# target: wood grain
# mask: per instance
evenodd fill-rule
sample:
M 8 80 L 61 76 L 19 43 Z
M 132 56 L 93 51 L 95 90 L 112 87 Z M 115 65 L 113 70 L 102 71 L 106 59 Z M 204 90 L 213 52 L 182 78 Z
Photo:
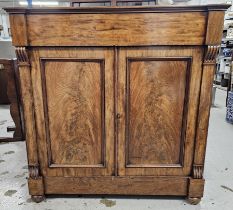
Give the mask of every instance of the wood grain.
M 127 90 L 126 97 L 127 108 L 126 112 L 126 127 L 127 131 L 126 136 L 126 143 L 127 167 L 135 167 L 162 166 L 176 164 L 182 166 L 182 155 L 185 127 L 182 122 L 186 122 L 187 112 L 187 104 L 184 98 L 188 98 L 188 91 L 190 70 L 191 58 L 182 58 L 178 57 L 168 58 L 158 58 L 128 58 L 126 86 Z
M 203 179 L 190 179 L 189 185 L 189 189 L 188 196 L 192 198 L 199 198 L 203 197 L 204 190 L 204 186 L 205 180 Z
M 11 27 L 12 41 L 13 45 L 18 47 L 19 46 L 27 46 L 28 44 L 28 36 L 27 29 L 26 16 L 22 14 L 15 14 L 14 16 L 10 15 L 10 20 L 11 26 L 15 26 L 13 27 Z
M 200 96 L 199 108 L 197 126 L 196 140 L 195 147 L 195 151 L 194 164 L 204 164 L 206 147 L 208 131 L 209 119 L 210 111 L 212 96 L 212 86 L 214 77 L 215 69 L 215 65 L 213 64 L 211 65 L 204 65 L 203 70 L 202 78 L 202 82 Z
M 104 60 L 92 59 L 61 59 L 42 59 L 42 75 L 44 95 L 47 97 L 44 100 L 44 106 L 47 108 L 45 117 L 47 122 L 46 128 L 48 133 L 47 135 L 50 142 L 50 152 L 51 164 L 59 167 L 59 165 L 79 166 L 91 166 L 96 167 L 105 165 L 105 118 L 105 107 L 104 66 Z
M 188 13 L 173 13 L 171 16 L 169 13 L 125 14 L 87 14 L 83 15 L 73 14 L 68 14 L 64 15 L 60 14 L 49 14 L 39 15 L 33 14 L 28 17 L 28 33 L 30 46 L 115 46 L 144 45 L 202 45 L 205 40 L 205 31 L 206 13 L 202 12 L 192 12 Z
M 223 31 L 224 23 L 224 18 L 225 12 L 223 11 L 210 11 L 208 15 L 207 30 L 206 35 L 206 39 L 205 44 L 208 45 L 218 45 L 221 43 Z
M 202 65 L 203 48 L 195 47 L 150 47 L 136 48 L 120 48 L 119 53 L 118 82 L 118 90 L 117 109 L 121 116 L 118 122 L 118 170 L 120 176 L 129 175 L 165 176 L 168 175 L 190 175 L 192 166 L 196 119 L 197 115 L 199 93 L 201 81 L 201 73 L 200 69 Z M 127 133 L 127 112 L 127 79 L 126 75 L 127 63 L 127 58 L 136 58 L 147 60 L 143 62 L 135 62 L 130 67 L 129 71 L 133 70 L 129 84 L 131 97 L 130 106 L 132 114 L 129 120 L 130 127 L 133 133 L 128 138 Z M 133 160 L 140 164 L 127 168 L 127 139 L 131 137 L 135 139 L 129 141 L 129 152 L 139 158 Z M 189 83 L 186 78 L 187 62 L 179 60 L 185 57 L 192 57 L 190 79 Z M 153 58 L 168 59 L 172 57 L 179 61 L 159 61 L 147 61 Z M 184 137 L 182 144 L 180 140 L 181 128 L 183 129 Z M 187 109 L 187 114 L 183 115 L 183 107 Z M 189 89 L 186 96 L 184 91 Z M 163 158 L 167 153 L 168 157 Z M 171 130 L 167 133 L 166 134 L 166 130 Z M 148 117 L 145 119 L 146 113 Z
M 35 179 L 29 178 L 28 181 L 29 191 L 30 195 L 44 195 L 44 185 L 42 177 Z
M 43 176 L 91 176 L 110 175 L 114 174 L 114 101 L 113 64 L 114 58 L 112 49 L 100 48 L 37 48 L 32 51 L 31 57 L 32 63 L 32 80 L 35 103 L 36 121 L 40 155 L 41 169 Z M 50 166 L 50 149 L 53 163 Z M 45 86 L 47 91 L 42 91 Z M 48 113 L 46 117 L 46 105 Z M 104 96 L 104 107 L 102 101 Z M 104 66 L 101 64 L 104 60 Z M 41 65 L 41 61 L 45 63 Z M 101 115 L 105 112 L 105 116 Z
M 79 177 L 74 178 L 64 177 L 45 177 L 45 183 L 46 187 L 45 192 L 47 194 L 97 194 L 130 195 L 177 195 L 182 196 L 187 195 L 188 183 L 188 179 L 185 177 L 147 177 L 143 176 L 141 177 L 136 177 Z
M 28 62 L 23 61 L 18 57 L 17 57 L 19 65 L 19 70 L 20 90 L 21 96 L 24 96 L 21 98 L 22 102 L 23 113 L 24 119 L 25 135 L 27 148 L 28 152 L 27 153 L 28 161 L 29 165 L 38 165 L 38 153 L 37 138 L 35 124 L 35 118 L 33 94 L 32 88 L 31 77 L 31 72 L 30 67 Z M 27 54 L 25 47 L 24 49 L 19 50 L 23 52 L 21 53 Z M 17 52 L 18 48 L 16 48 Z

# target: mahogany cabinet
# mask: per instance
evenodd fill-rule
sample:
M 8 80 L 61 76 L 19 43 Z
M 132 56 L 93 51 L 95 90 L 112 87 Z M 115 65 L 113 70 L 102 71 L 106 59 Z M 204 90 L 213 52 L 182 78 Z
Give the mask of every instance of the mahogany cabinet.
M 224 12 L 229 5 L 206 5 L 208 6 L 176 7 L 117 7 L 29 9 L 17 8 L 6 9 L 10 14 L 11 29 L 18 59 L 21 90 L 24 111 L 29 169 L 29 191 L 35 201 L 40 202 L 46 194 L 110 194 L 133 195 L 167 195 L 186 196 L 192 204 L 197 204 L 203 195 L 204 185 L 203 171 L 213 79 L 215 68 L 215 60 L 221 40 Z

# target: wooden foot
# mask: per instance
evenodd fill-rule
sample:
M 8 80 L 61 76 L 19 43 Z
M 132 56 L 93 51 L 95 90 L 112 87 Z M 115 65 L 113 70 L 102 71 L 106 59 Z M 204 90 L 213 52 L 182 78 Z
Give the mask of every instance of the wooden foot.
M 196 205 L 200 203 L 201 199 L 202 198 L 196 198 L 188 197 L 187 199 L 188 203 L 192 205 Z
M 43 201 L 44 199 L 45 201 L 45 196 L 41 195 L 32 195 L 31 197 L 34 202 L 39 203 Z

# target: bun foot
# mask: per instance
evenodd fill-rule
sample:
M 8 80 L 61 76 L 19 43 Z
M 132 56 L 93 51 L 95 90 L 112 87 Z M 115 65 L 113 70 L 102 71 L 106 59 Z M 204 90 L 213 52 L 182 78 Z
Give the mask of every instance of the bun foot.
M 196 198 L 188 197 L 187 199 L 188 203 L 192 205 L 196 205 L 200 203 L 201 199 L 202 198 Z
M 39 203 L 43 201 L 44 199 L 45 201 L 45 196 L 41 195 L 35 195 L 31 196 L 31 198 L 34 202 Z

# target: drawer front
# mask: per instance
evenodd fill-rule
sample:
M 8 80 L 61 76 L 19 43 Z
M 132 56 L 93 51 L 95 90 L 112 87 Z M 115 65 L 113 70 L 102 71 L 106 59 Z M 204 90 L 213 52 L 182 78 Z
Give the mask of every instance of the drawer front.
M 206 30 L 207 12 L 186 12 L 180 13 L 141 13 L 119 14 L 38 14 L 28 15 L 27 20 L 27 27 L 29 44 L 32 46 L 125 46 L 160 45 L 200 45 L 204 44 Z

